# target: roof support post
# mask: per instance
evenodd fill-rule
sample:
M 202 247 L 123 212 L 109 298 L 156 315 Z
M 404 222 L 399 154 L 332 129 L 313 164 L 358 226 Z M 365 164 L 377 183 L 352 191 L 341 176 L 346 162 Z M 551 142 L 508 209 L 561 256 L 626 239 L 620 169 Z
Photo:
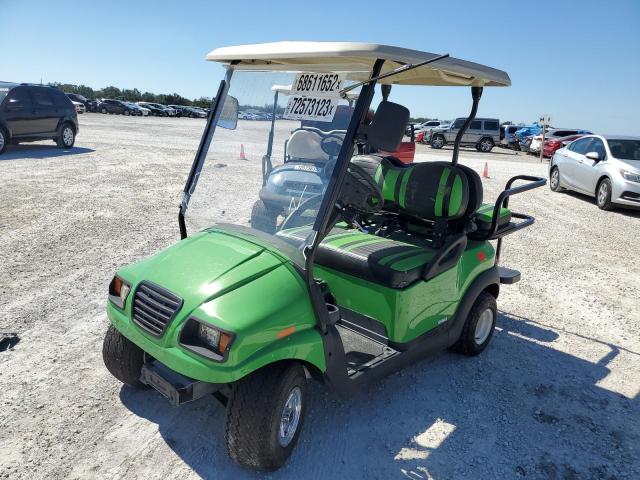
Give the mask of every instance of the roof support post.
M 455 165 L 458 163 L 459 148 L 464 134 L 475 117 L 477 112 L 479 102 L 483 91 L 483 87 L 471 86 L 472 101 L 473 100 L 471 112 L 463 125 L 458 132 L 455 139 L 453 152 L 452 159 L 452 164 Z

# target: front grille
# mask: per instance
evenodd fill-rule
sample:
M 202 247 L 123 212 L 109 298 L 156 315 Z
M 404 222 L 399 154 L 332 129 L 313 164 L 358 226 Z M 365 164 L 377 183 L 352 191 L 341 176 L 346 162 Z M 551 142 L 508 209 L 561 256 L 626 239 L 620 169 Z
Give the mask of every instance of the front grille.
M 182 306 L 182 299 L 165 289 L 150 282 L 144 281 L 138 285 L 134 296 L 132 312 L 134 322 L 142 328 L 155 336 L 162 336 L 168 325 Z

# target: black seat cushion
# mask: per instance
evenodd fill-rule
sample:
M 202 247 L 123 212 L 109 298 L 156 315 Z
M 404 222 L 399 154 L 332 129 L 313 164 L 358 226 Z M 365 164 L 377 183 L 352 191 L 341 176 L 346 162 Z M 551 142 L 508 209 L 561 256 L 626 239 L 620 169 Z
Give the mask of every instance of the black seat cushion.
M 465 216 L 468 212 L 470 196 L 470 183 L 467 172 L 447 162 L 426 162 L 399 166 L 392 158 L 371 155 L 355 156 L 352 161 L 371 173 L 381 189 L 386 204 L 395 204 L 403 214 L 427 220 L 454 220 Z
M 316 263 L 390 288 L 399 289 L 405 288 L 420 279 L 425 267 L 438 251 L 425 245 L 418 245 L 399 240 L 380 237 L 353 229 L 335 227 L 321 243 L 316 254 Z M 278 232 L 279 236 L 294 244 L 299 244 L 309 235 L 311 227 L 299 227 Z

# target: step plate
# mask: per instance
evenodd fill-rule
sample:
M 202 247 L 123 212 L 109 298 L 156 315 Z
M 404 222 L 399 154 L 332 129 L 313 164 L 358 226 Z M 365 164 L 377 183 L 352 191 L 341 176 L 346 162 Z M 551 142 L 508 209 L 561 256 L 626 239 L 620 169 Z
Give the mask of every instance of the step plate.
M 514 284 L 520 281 L 521 277 L 521 273 L 519 271 L 505 267 L 501 266 L 498 267 L 500 279 L 500 284 Z
M 392 348 L 369 337 L 363 335 L 341 324 L 335 325 L 341 337 L 346 357 L 348 374 L 351 376 L 365 369 L 370 368 L 392 356 L 399 353 Z

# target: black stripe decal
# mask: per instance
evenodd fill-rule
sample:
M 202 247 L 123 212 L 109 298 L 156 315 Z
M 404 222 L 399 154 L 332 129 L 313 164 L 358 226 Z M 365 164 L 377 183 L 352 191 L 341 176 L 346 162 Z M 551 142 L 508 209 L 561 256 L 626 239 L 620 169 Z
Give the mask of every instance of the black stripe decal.
M 399 204 L 404 204 L 404 200 L 399 198 L 401 188 L 402 180 L 404 176 L 409 171 L 405 170 L 401 170 L 398 175 L 394 188 L 394 197 L 395 201 Z

